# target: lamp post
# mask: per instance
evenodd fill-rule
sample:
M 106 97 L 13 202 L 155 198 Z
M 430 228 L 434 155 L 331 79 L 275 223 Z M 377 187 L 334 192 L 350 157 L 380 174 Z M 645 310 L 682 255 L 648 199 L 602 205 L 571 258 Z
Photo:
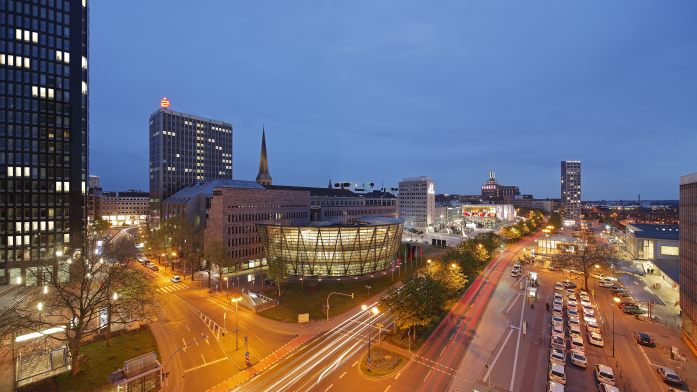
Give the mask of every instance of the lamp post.
M 432 261 L 429 258 L 427 261 L 428 265 L 428 271 L 430 274 L 431 268 Z
M 235 332 L 236 336 L 236 352 L 238 349 L 238 334 L 239 330 L 238 323 L 239 318 L 238 317 L 238 307 L 237 302 L 241 300 L 243 298 L 239 297 L 241 298 L 233 299 L 232 298 L 233 303 L 234 301 L 236 305 L 235 310 L 236 308 L 236 328 Z
M 226 300 L 229 299 L 229 290 L 228 281 L 228 277 L 224 277 L 224 279 L 226 283 Z
M 374 314 L 378 314 L 378 309 L 375 307 L 370 310 L 369 311 L 366 305 L 362 305 L 362 309 L 368 311 L 368 361 L 370 364 L 371 360 L 371 353 L 370 348 L 371 336 L 370 332 L 371 326 L 371 316 L 370 312 L 372 311 Z
M 327 322 L 329 322 L 329 296 L 331 296 L 333 294 L 337 294 L 345 296 L 349 296 L 348 294 L 337 292 L 333 292 L 328 295 L 327 300 L 326 311 L 327 309 Z M 354 294 L 353 293 L 350 295 L 352 299 L 354 298 Z
M 596 278 L 594 282 L 594 290 L 593 295 L 596 290 L 597 288 L 597 280 L 599 279 L 597 275 Z M 597 274 L 597 270 L 601 267 L 597 264 L 595 266 L 594 264 L 594 269 L 596 276 Z
M 614 322 L 615 316 L 615 305 L 611 303 L 611 304 L 613 307 L 613 340 L 613 357 L 615 357 L 615 326 Z M 613 299 L 615 303 L 619 303 L 620 302 L 620 298 L 613 298 Z
M 40 301 L 37 306 L 38 307 L 39 315 L 39 323 L 41 320 L 41 316 L 42 304 Z

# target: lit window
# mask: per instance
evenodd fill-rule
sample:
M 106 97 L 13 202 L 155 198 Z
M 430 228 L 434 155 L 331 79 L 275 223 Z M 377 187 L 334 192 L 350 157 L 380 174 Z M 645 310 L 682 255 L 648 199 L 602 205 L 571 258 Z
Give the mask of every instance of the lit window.
M 32 86 L 32 96 L 34 96 L 35 97 L 39 95 L 38 93 L 39 89 L 37 86 Z
M 83 81 L 82 84 L 82 94 L 87 94 L 87 85 L 85 81 Z
M 87 0 L 82 0 L 82 4 L 84 8 L 85 6 L 86 8 Z
M 8 173 L 8 177 L 13 177 L 14 175 L 14 168 L 12 167 L 7 167 Z
M 6 56 L 7 55 L 3 54 L 1 55 L 0 56 L 0 65 L 5 65 L 6 63 Z
M 24 67 L 26 68 L 30 68 L 30 59 L 28 58 L 24 58 Z
M 56 51 L 56 59 L 57 61 L 61 61 L 63 60 L 62 51 Z
M 40 87 L 39 92 L 40 90 L 40 95 L 38 95 L 42 98 L 45 98 L 46 96 L 46 88 L 42 87 Z
M 34 43 L 38 43 L 38 33 L 34 32 L 32 32 L 32 42 Z
M 64 182 L 64 192 L 69 192 L 69 182 Z
M 30 31 L 25 30 L 24 33 L 24 40 L 28 42 L 29 40 L 30 42 Z
M 25 167 L 24 170 L 24 176 L 26 177 L 30 177 L 30 172 L 31 168 L 29 167 Z
M 17 40 L 21 40 L 22 38 L 22 30 L 20 29 L 16 29 L 16 38 Z
M 8 55 L 8 64 L 9 66 L 13 66 L 14 64 L 14 56 L 10 55 Z
M 53 99 L 54 97 L 54 89 L 49 88 L 48 91 L 48 97 L 49 99 Z
M 70 61 L 70 57 L 68 52 L 64 52 L 64 61 L 65 63 L 69 63 Z
M 82 67 L 83 69 L 87 69 L 87 58 L 84 56 L 82 56 Z

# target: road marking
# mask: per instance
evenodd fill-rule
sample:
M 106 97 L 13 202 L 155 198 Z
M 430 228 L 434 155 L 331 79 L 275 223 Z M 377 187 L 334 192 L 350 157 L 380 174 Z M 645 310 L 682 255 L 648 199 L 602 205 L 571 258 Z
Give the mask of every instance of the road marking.
M 448 347 L 447 345 L 446 348 L 445 346 L 440 355 L 441 356 L 442 356 L 444 352 Z
M 456 331 L 455 334 L 454 332 L 450 339 L 451 341 L 457 333 Z
M 510 325 L 510 328 L 514 329 L 519 330 L 520 328 L 513 325 Z
M 190 333 L 190 330 L 188 326 L 186 324 L 185 326 Z
M 203 360 L 204 364 L 206 364 L 205 357 L 204 359 L 203 354 L 201 354 L 201 356 Z
M 401 371 L 400 374 L 399 372 L 395 378 L 395 380 L 398 379 L 401 374 Z
M 357 363 L 358 365 L 358 361 L 357 361 L 351 366 L 354 367 Z
M 522 301 L 520 321 L 518 332 L 516 347 L 513 366 L 512 371 L 512 375 L 509 390 L 513 390 L 514 386 L 514 383 L 516 379 L 515 375 L 516 373 L 517 363 L 519 351 L 520 341 L 522 330 L 523 319 L 525 306 L 525 301 Z M 527 293 L 527 282 L 525 288 Z
M 511 328 L 508 335 L 500 349 L 496 356 L 489 367 L 487 371 L 487 373 L 483 381 L 487 381 L 490 375 L 491 369 L 495 365 L 497 361 L 508 341 L 513 331 Z
M 391 385 L 388 385 L 384 392 L 387 392 L 391 387 Z
M 430 375 L 432 371 L 433 370 L 429 370 L 429 371 L 427 375 L 424 379 L 424 382 L 426 382 L 426 381 Z
M 329 390 L 333 387 L 333 384 L 331 384 L 327 389 L 326 387 L 325 392 Z
M 219 362 L 226 361 L 229 359 L 227 358 L 222 358 L 211 362 L 209 362 L 203 365 L 200 365 L 190 369 L 184 371 L 184 373 L 186 373 L 202 368 Z
M 185 347 L 187 344 L 184 339 L 183 337 L 182 340 L 184 344 Z M 183 351 L 186 351 L 186 347 L 182 348 L 185 350 Z
M 516 301 L 519 296 L 519 294 L 517 294 L 513 299 L 510 306 L 509 307 L 506 311 L 506 313 L 508 313 L 512 307 L 514 305 Z
M 339 375 L 339 379 L 341 379 L 346 373 L 345 371 L 340 377 Z

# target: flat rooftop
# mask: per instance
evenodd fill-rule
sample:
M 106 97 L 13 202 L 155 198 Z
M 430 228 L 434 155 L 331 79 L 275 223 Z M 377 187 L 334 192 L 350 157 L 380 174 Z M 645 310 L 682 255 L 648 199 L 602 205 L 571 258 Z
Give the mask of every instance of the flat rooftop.
M 635 238 L 646 239 L 669 240 L 679 241 L 680 236 L 679 229 L 679 225 L 668 225 L 646 224 L 627 224 L 626 227 L 627 233 Z

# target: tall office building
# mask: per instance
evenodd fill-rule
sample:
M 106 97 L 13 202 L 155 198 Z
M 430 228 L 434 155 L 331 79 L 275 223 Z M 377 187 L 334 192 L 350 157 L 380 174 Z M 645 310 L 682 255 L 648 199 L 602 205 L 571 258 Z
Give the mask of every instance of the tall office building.
M 697 173 L 680 177 L 679 196 L 679 213 L 680 217 L 679 238 L 679 296 L 680 308 L 683 313 L 682 323 L 683 327 L 682 336 L 692 351 L 697 355 L 697 234 Z
M 561 161 L 561 198 L 565 208 L 565 214 L 564 218 L 567 220 L 579 221 L 581 217 L 581 161 Z
M 42 255 L 51 255 L 58 251 L 66 251 L 71 241 L 82 238 L 86 220 L 89 131 L 88 69 L 89 37 L 89 13 L 86 0 L 27 0 L 23 1 L 0 1 L 0 139 L 0 274 L 0 281 L 33 285 L 38 284 L 35 273 L 27 273 L 27 269 L 37 269 L 32 263 Z
M 429 229 L 433 229 L 435 222 L 435 198 L 434 183 L 430 177 L 423 176 L 403 178 L 403 182 L 399 182 L 399 219 L 406 220 L 405 227 L 418 227 L 425 231 Z
M 150 147 L 150 162 L 149 166 L 150 182 L 150 225 L 159 226 L 160 217 L 163 213 L 163 203 L 170 196 L 189 185 L 198 182 L 204 182 L 215 179 L 232 179 L 233 172 L 232 167 L 233 127 L 228 123 L 178 112 L 167 109 L 170 104 L 165 98 L 161 103 L 162 107 L 151 115 L 149 123 Z
M 88 182 L 88 186 L 94 188 L 99 188 L 100 186 L 100 177 L 96 175 L 89 175 Z

